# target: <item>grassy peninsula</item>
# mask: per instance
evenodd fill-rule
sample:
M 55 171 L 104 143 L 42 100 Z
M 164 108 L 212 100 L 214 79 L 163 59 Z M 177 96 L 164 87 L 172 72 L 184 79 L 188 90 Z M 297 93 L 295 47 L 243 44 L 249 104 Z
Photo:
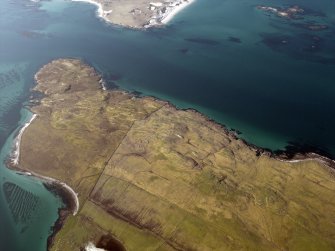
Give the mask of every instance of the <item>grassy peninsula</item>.
M 59 180 L 71 186 L 79 198 L 79 212 L 74 216 L 68 216 L 62 227 L 54 237 L 50 249 L 68 251 L 83 250 L 89 242 L 108 249 L 107 243 L 117 239 L 127 250 L 318 250 L 335 250 L 335 181 L 334 170 L 320 160 L 301 158 L 296 161 L 285 161 L 255 147 L 249 146 L 226 129 L 193 110 L 179 110 L 168 103 L 149 97 L 137 97 L 119 90 L 103 91 L 100 84 L 101 76 L 91 67 L 76 59 L 58 59 L 44 66 L 36 75 L 36 91 L 43 93 L 43 98 L 33 101 L 31 109 L 38 116 L 22 135 L 18 166 L 22 169 Z

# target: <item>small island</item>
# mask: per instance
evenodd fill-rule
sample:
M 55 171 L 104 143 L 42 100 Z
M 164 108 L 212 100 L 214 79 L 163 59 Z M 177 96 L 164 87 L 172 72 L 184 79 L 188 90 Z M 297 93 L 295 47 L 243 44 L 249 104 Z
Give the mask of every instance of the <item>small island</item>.
M 304 17 L 308 17 L 310 18 L 316 16 L 322 17 L 325 15 L 319 13 L 315 11 L 309 10 L 308 11 L 297 5 L 291 6 L 286 8 L 280 7 L 275 7 L 259 5 L 259 6 L 255 7 L 258 9 L 275 15 L 275 16 L 289 20 L 304 20 Z M 309 21 L 305 22 L 297 22 L 292 25 L 313 31 L 320 31 L 328 29 L 328 25 L 324 24 L 317 23 L 316 21 Z
M 194 110 L 179 110 L 169 103 L 150 97 L 139 97 L 117 89 L 104 91 L 102 87 L 103 79 L 93 68 L 76 59 L 55 60 L 41 68 L 35 77 L 37 84 L 33 91 L 42 94 L 31 100 L 31 110 L 35 115 L 34 119 L 22 134 L 16 166 L 32 175 L 41 175 L 66 184 L 74 190 L 78 200 L 76 215 L 62 213 L 49 240 L 49 250 L 91 250 L 96 247 L 106 250 L 300 250 L 335 250 L 335 175 L 333 161 L 314 154 L 305 155 L 299 154 L 290 159 L 247 144 L 230 131 Z M 75 198 L 61 194 L 68 205 Z M 52 189 L 56 191 L 59 183 L 55 182 Z
M 269 6 L 264 6 L 260 5 L 256 8 L 267 12 L 268 12 L 276 14 L 279 17 L 283 17 L 293 19 L 297 18 L 305 13 L 305 10 L 296 5 L 286 8 L 273 7 Z
M 116 1 L 114 0 L 110 1 L 102 0 L 71 0 L 76 1 L 87 2 L 96 5 L 98 8 L 97 12 L 98 16 L 107 22 L 118 25 L 138 29 L 160 26 L 166 24 L 180 11 L 195 0 L 179 0 L 163 1 L 159 0 L 154 2 L 150 0 L 135 1 L 133 0 L 120 0 Z

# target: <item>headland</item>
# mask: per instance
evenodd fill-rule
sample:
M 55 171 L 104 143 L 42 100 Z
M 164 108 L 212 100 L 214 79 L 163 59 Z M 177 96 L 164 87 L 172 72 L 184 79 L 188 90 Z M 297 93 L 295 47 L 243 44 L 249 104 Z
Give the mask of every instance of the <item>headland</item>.
M 50 250 L 88 250 L 93 246 L 109 250 L 157 250 L 334 250 L 335 222 L 335 176 L 331 161 L 326 161 L 319 156 L 299 155 L 292 159 L 276 156 L 262 149 L 247 144 L 230 131 L 194 110 L 179 110 L 167 102 L 150 97 L 138 97 L 120 90 L 103 90 L 101 86 L 101 76 L 91 67 L 76 59 L 58 59 L 44 66 L 36 75 L 37 86 L 33 89 L 43 94 L 42 99 L 32 101 L 31 111 L 37 115 L 34 121 L 22 132 L 18 165 L 21 169 L 58 180 L 69 185 L 78 195 L 80 207 L 76 215 L 68 215 L 54 233 L 49 244 Z

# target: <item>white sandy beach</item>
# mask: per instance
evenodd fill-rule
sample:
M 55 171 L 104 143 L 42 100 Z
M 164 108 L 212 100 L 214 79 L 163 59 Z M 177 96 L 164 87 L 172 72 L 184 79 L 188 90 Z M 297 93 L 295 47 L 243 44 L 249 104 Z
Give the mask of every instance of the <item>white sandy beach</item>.
M 315 156 L 307 158 L 301 159 L 297 159 L 287 160 L 278 158 L 276 159 L 282 162 L 291 163 L 295 163 L 311 161 L 316 161 L 320 163 L 330 167 L 334 165 L 335 165 L 335 160 L 333 160 L 315 153 L 309 153 Z
M 176 15 L 185 8 L 195 1 L 196 0 L 185 0 L 180 4 L 174 7 L 161 19 L 161 23 L 164 24 L 166 24 L 172 20 L 175 15 Z
M 65 183 L 55 179 L 49 177 L 43 176 L 33 172 L 19 171 L 17 172 L 20 173 L 24 175 L 37 177 L 38 178 L 46 182 L 52 183 L 60 185 L 68 191 L 69 191 L 72 196 L 75 203 L 75 207 L 73 211 L 73 215 L 75 216 L 78 213 L 79 209 L 79 202 L 78 195 L 70 186 Z
M 20 151 L 20 146 L 22 135 L 25 130 L 34 120 L 37 116 L 38 115 L 34 114 L 33 115 L 30 120 L 26 123 L 24 125 L 20 130 L 19 133 L 14 142 L 15 142 L 13 151 L 11 156 L 11 160 L 14 165 L 18 165 L 19 161 Z

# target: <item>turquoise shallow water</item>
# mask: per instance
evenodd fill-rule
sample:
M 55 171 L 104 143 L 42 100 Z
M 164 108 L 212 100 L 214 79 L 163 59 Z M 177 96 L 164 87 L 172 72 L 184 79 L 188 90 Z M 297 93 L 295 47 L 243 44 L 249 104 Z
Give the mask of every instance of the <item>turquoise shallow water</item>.
M 3 154 L 8 153 L 11 142 L 10 136 L 24 119 L 22 115 L 22 103 L 29 98 L 29 89 L 33 84 L 33 74 L 44 64 L 55 58 L 64 57 L 81 58 L 96 67 L 109 81 L 125 89 L 159 97 L 170 101 L 181 108 L 194 107 L 217 121 L 242 132 L 241 137 L 256 145 L 273 149 L 282 149 L 290 142 L 316 146 L 335 155 L 334 113 L 335 45 L 334 29 L 335 23 L 335 2 L 331 0 L 316 1 L 304 0 L 198 0 L 182 12 L 165 28 L 142 31 L 134 31 L 106 24 L 95 17 L 95 5 L 58 0 L 35 3 L 25 0 L 5 0 L 0 2 L 0 141 Z M 56 217 L 59 199 L 50 195 L 38 181 L 18 175 L 1 167 L 2 189 L 6 179 L 32 193 L 46 209 L 34 214 L 37 221 L 28 225 L 30 230 L 22 231 L 22 227 L 13 222 L 4 193 L 0 205 L 0 244 L 15 250 L 44 250 L 49 229 Z M 286 20 L 267 15 L 255 8 L 258 4 L 278 6 L 299 4 L 309 10 L 310 15 L 302 20 Z M 326 31 L 308 31 L 300 25 L 310 21 L 329 25 Z M 32 249 L 16 245 L 29 239 Z M 43 228 L 35 222 L 42 222 Z
M 32 177 L 21 175 L 6 168 L 3 163 L 7 160 L 8 154 L 13 147 L 14 140 L 19 130 L 15 130 L 8 138 L 2 148 L 0 155 L 0 181 L 1 185 L 0 204 L 0 220 L 1 224 L 0 231 L 0 250 L 6 250 L 10 251 L 21 250 L 46 250 L 46 239 L 52 233 L 51 228 L 58 217 L 57 209 L 63 205 L 62 200 L 58 197 L 46 190 L 41 181 Z M 21 118 L 18 125 L 22 125 L 31 119 L 31 113 L 27 110 L 23 108 L 20 112 Z

